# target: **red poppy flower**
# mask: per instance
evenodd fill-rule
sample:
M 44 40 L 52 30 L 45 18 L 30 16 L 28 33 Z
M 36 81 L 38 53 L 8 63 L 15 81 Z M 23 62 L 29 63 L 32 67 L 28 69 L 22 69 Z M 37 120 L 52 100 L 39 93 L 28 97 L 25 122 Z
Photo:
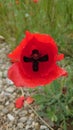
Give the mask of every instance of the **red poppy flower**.
M 31 34 L 31 33 L 27 31 L 26 34 L 25 39 L 24 37 L 20 44 L 13 52 L 8 55 L 11 60 L 14 61 L 13 65 L 9 68 L 8 73 L 9 80 L 10 78 L 18 88 L 20 86 L 24 87 L 28 87 L 35 88 L 33 87 L 44 85 L 50 83 L 54 80 L 62 76 L 66 76 L 67 74 L 67 72 L 62 68 L 57 65 L 57 61 L 61 60 L 65 57 L 64 56 L 63 54 L 58 54 L 58 49 L 56 44 L 52 37 L 46 34 L 41 34 L 37 33 Z
M 37 3 L 39 1 L 37 0 L 33 0 L 34 3 Z

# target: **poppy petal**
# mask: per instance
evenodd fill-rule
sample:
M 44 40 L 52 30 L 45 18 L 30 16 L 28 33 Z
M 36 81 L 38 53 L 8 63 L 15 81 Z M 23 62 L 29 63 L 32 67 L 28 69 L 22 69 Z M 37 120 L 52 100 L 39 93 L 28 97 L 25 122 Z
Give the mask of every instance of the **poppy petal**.
M 28 31 L 26 31 L 26 37 L 22 39 L 22 42 L 21 40 L 20 45 L 18 45 L 16 49 L 14 49 L 9 55 L 8 53 L 8 57 L 12 59 L 12 61 L 19 61 L 20 59 L 23 48 L 27 47 L 26 46 L 29 42 L 29 40 L 30 42 L 32 38 L 33 42 L 34 44 L 37 39 L 37 44 L 38 42 L 38 41 L 42 43 L 46 43 L 45 44 L 50 46 L 51 47 L 52 47 L 54 55 L 56 53 L 58 53 L 58 49 L 56 44 L 52 37 L 46 34 L 42 34 L 42 35 L 38 33 L 34 34 L 32 34 Z M 41 45 L 40 43 L 39 46 Z M 42 46 L 43 46 L 43 45 L 42 44 Z
M 54 80 L 62 76 L 67 76 L 67 72 L 63 69 L 56 65 L 52 67 L 54 68 L 49 72 L 44 75 L 43 74 L 41 75 L 37 75 L 37 77 L 35 76 L 31 77 L 33 76 L 28 77 L 28 73 L 27 75 L 24 75 L 24 73 L 22 69 L 20 69 L 20 64 L 19 63 L 15 63 L 15 65 L 14 63 L 10 69 L 9 68 L 8 75 L 9 79 L 11 79 L 17 87 L 21 87 L 20 86 L 24 87 L 35 88 L 35 87 L 44 85 L 50 83 Z
M 24 49 L 22 53 L 22 57 L 21 55 L 22 58 L 23 66 L 25 70 L 28 74 L 29 75 L 33 74 L 32 65 L 31 61 L 30 63 L 23 62 L 23 58 L 25 56 L 30 57 L 32 49 L 33 50 L 35 50 L 36 47 L 37 51 L 38 49 L 41 54 L 41 58 L 42 57 L 47 54 L 48 56 L 49 57 L 45 59 L 49 60 L 46 62 L 42 62 L 41 64 L 41 60 L 39 66 L 40 69 L 38 70 L 40 70 L 39 73 L 39 74 L 43 73 L 43 74 L 48 71 L 50 71 L 56 61 L 55 56 L 56 56 L 58 52 L 57 51 L 57 46 L 56 48 L 54 44 L 53 46 L 54 42 L 53 44 L 49 43 L 47 42 L 49 41 L 45 42 L 45 46 L 42 40 L 40 41 L 42 42 L 39 41 L 40 39 L 36 40 L 38 39 L 34 36 L 33 37 L 29 42 Z M 46 35 L 44 38 L 45 40 Z M 41 38 L 42 39 L 42 35 Z M 38 38 L 38 35 L 37 36 Z
M 23 48 L 26 44 L 26 39 L 23 39 L 20 44 L 19 47 L 18 45 L 16 49 L 15 49 L 9 54 L 8 55 L 9 58 L 13 60 L 11 61 L 14 61 L 18 60 L 19 62 L 21 54 Z
M 58 48 L 56 43 L 52 37 L 50 35 L 46 34 L 42 34 L 36 33 L 37 34 L 33 34 L 33 35 L 39 42 L 44 43 L 48 45 L 52 46 L 54 52 L 57 53 L 58 53 Z
M 15 102 L 15 107 L 18 108 L 22 108 L 24 104 L 25 97 L 24 96 L 20 96 L 22 97 L 17 98 Z
M 23 81 L 22 74 L 20 72 L 19 68 L 19 64 L 17 63 L 15 63 L 9 68 L 8 73 L 8 78 L 12 80 L 16 86 L 22 87 L 20 86 L 25 86 L 24 79 Z
M 30 97 L 27 97 L 26 101 L 28 104 L 32 104 L 34 101 L 34 99 L 33 98 L 29 96 Z
M 32 37 L 31 33 L 28 31 L 26 31 L 26 37 L 22 39 L 23 40 L 19 43 L 21 44 L 19 45 L 9 54 L 8 55 L 9 58 L 13 60 L 11 61 L 20 61 L 20 59 L 23 48 L 25 48 L 25 47 L 28 42 L 26 41 L 29 41 Z
M 64 59 L 64 54 L 60 54 L 56 56 L 56 60 L 59 61 Z

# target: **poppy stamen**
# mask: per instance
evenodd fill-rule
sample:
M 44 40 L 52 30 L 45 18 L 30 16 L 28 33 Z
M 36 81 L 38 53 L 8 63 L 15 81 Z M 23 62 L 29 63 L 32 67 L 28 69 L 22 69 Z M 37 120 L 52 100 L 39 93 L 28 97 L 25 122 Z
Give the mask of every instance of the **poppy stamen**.
M 23 59 L 25 62 L 32 62 L 33 60 L 34 59 L 24 56 Z
M 24 62 L 32 62 L 32 65 L 33 71 L 37 72 L 39 69 L 39 62 L 44 62 L 48 61 L 48 55 L 47 54 L 41 57 L 39 51 L 35 49 L 31 51 L 33 52 L 32 53 L 30 58 L 25 56 L 23 58 Z
M 35 72 L 39 70 L 39 62 L 36 60 L 33 61 L 33 65 L 32 68 L 33 66 L 33 71 L 35 71 Z
M 40 62 L 47 61 L 48 61 L 48 55 L 45 55 L 43 56 L 38 59 Z

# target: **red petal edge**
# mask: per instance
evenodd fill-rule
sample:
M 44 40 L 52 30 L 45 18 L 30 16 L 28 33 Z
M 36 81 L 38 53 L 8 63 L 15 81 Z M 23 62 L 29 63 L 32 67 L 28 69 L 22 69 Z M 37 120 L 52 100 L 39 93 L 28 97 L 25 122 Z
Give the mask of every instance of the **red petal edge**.
M 56 57 L 56 61 L 59 61 L 64 59 L 64 54 L 60 54 Z
M 22 97 L 17 98 L 15 102 L 15 107 L 18 108 L 22 108 L 24 104 L 25 97 L 24 96 L 20 96 Z
M 34 101 L 34 99 L 33 98 L 29 96 L 30 97 L 27 97 L 26 101 L 28 104 L 32 104 Z
M 19 65 L 20 64 L 16 63 L 12 65 L 8 72 L 8 78 L 13 81 L 16 86 L 19 87 L 21 86 L 24 87 L 34 88 L 38 86 L 45 85 L 50 83 L 54 80 L 55 80 L 60 77 L 63 76 L 68 76 L 68 73 L 63 69 L 56 65 L 54 66 L 53 70 L 43 77 L 42 75 L 42 77 L 38 77 L 36 80 L 34 76 L 33 79 L 27 77 L 23 75 L 21 71 L 19 71 Z

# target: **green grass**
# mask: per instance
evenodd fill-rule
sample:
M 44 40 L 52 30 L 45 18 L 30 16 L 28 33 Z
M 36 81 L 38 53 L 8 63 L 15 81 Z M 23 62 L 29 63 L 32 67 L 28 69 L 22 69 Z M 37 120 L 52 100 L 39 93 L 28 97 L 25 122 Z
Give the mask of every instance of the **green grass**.
M 66 130 L 65 121 L 66 121 L 68 117 L 73 117 L 73 112 L 72 108 L 73 102 L 73 87 L 72 89 L 73 83 L 73 0 L 39 0 L 39 2 L 38 3 L 34 3 L 33 0 L 19 0 L 19 4 L 16 4 L 15 0 L 0 0 L 0 35 L 3 35 L 5 38 L 7 43 L 10 45 L 11 49 L 12 49 L 19 44 L 19 43 L 24 36 L 25 34 L 23 33 L 27 30 L 31 31 L 29 32 L 34 32 L 45 33 L 50 34 L 55 40 L 56 41 L 59 48 L 59 52 L 61 52 L 65 54 L 65 60 L 64 60 L 59 64 L 64 67 L 66 68 L 69 74 L 68 78 L 61 79 L 42 89 L 44 96 L 40 96 L 39 97 L 40 93 L 36 96 L 36 102 L 40 101 L 40 106 L 41 110 L 45 116 L 47 116 L 58 124 L 62 119 L 64 123 L 64 130 Z M 62 89 L 65 85 L 67 88 L 67 93 L 66 95 L 62 95 Z M 46 106 L 46 111 L 44 111 L 44 106 Z M 61 112 L 60 117 L 58 112 Z M 54 98 L 51 97 L 54 96 Z M 46 97 L 47 95 L 47 99 Z
M 0 31 L 1 35 L 5 36 L 8 43 L 9 43 L 15 46 L 15 45 L 19 44 L 19 43 L 23 36 L 24 38 L 24 33 L 27 29 L 28 30 L 32 32 L 47 33 L 53 36 L 55 39 L 57 43 L 60 47 L 62 51 L 64 51 L 66 46 L 67 48 L 66 52 L 71 53 L 69 52 L 69 48 L 73 47 L 72 43 L 73 39 L 73 1 L 71 0 L 38 0 L 40 1 L 36 4 L 31 0 L 19 0 L 19 4 L 17 4 L 16 5 L 15 0 L 0 0 Z M 13 38 L 17 39 L 15 41 L 15 42 L 10 40 Z M 72 54 L 68 54 L 70 55 Z

